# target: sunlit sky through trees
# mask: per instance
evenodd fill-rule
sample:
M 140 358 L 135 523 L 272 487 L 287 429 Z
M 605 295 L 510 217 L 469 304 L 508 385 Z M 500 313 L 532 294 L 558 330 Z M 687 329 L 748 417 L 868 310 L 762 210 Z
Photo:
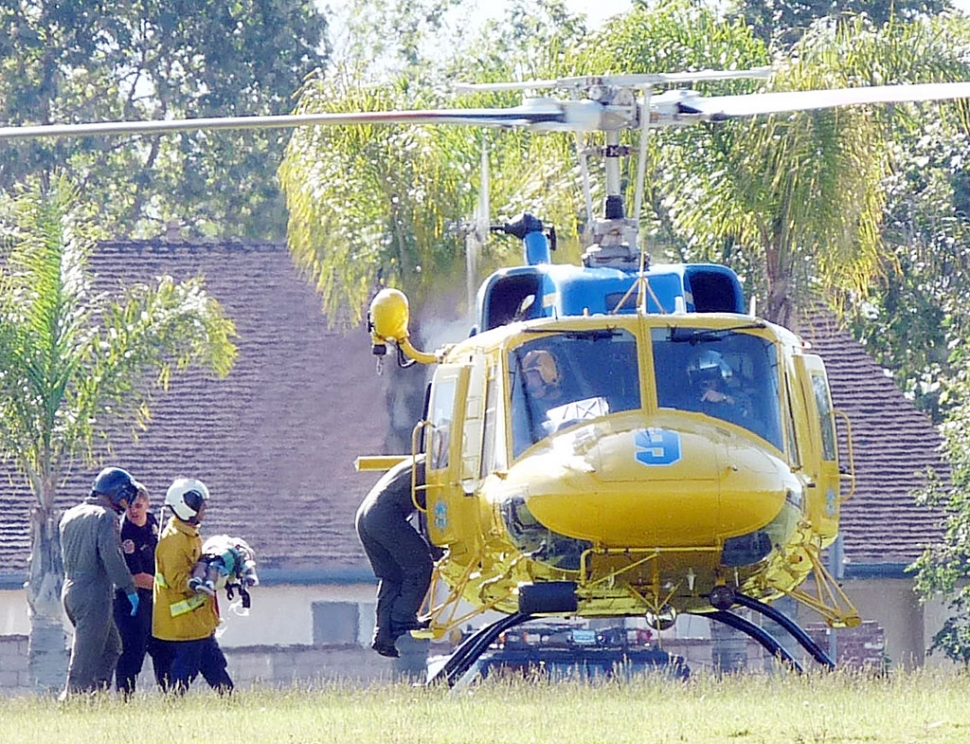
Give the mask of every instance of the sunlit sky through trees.
M 595 28 L 614 15 L 628 11 L 632 6 L 633 0 L 565 0 L 566 7 L 572 12 L 585 14 L 591 26 Z M 332 25 L 330 36 L 335 45 L 338 58 L 342 44 L 341 37 L 344 25 L 343 20 L 347 8 L 350 4 L 349 0 L 316 0 L 318 6 L 325 10 L 329 8 L 333 15 L 327 14 Z M 501 16 L 508 4 L 508 0 L 491 0 L 491 2 L 477 6 L 468 21 L 472 24 L 484 22 L 486 19 Z
M 565 4 L 572 13 L 585 13 L 591 27 L 595 28 L 601 25 L 606 19 L 629 10 L 633 4 L 633 0 L 565 0 Z M 335 42 L 338 59 L 341 45 L 342 17 L 350 0 L 316 0 L 321 8 L 332 10 L 335 15 L 331 18 L 331 40 Z M 508 4 L 508 0 L 491 0 L 491 2 L 479 5 L 473 12 L 468 23 L 480 23 L 487 19 L 500 16 Z M 970 0 L 951 0 L 955 7 L 965 13 L 970 14 Z

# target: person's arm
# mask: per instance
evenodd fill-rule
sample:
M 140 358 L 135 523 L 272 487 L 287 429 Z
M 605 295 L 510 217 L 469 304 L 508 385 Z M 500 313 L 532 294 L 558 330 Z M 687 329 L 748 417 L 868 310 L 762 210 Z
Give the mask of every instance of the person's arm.
M 140 589 L 151 590 L 153 589 L 154 581 L 154 577 L 152 574 L 141 572 L 133 575 L 133 579 L 136 587 Z
M 153 513 L 148 512 L 146 525 L 148 537 L 142 545 L 136 546 L 139 566 L 133 567 L 134 580 L 136 585 L 139 589 L 152 590 L 154 586 L 155 562 L 155 550 L 157 546 L 158 525 Z
M 120 538 L 120 529 L 117 521 L 111 513 L 106 511 L 104 516 L 100 520 L 98 536 L 98 551 L 107 574 L 111 581 L 118 587 L 124 590 L 127 595 L 135 592 L 135 583 L 123 555 Z
M 159 543 L 156 553 L 158 565 L 165 579 L 166 584 L 172 589 L 188 596 L 195 593 L 188 587 L 196 561 L 192 555 L 190 542 L 178 540 L 167 544 L 163 541 Z
M 702 401 L 712 403 L 726 403 L 730 405 L 734 405 L 736 401 L 735 401 L 734 397 L 726 393 L 716 390 L 707 390 L 702 397 Z

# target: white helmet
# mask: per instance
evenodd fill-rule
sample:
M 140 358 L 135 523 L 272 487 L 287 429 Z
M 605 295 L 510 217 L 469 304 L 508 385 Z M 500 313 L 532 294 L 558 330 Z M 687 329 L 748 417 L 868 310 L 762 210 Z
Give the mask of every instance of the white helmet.
M 702 380 L 715 379 L 728 384 L 734 374 L 732 369 L 719 352 L 711 350 L 705 350 L 695 357 L 687 367 L 688 378 L 692 384 L 696 385 Z
M 177 478 L 168 489 L 165 499 L 165 505 L 170 507 L 177 516 L 184 521 L 189 521 L 196 517 L 204 504 L 209 499 L 209 492 L 206 486 L 200 480 L 189 478 Z

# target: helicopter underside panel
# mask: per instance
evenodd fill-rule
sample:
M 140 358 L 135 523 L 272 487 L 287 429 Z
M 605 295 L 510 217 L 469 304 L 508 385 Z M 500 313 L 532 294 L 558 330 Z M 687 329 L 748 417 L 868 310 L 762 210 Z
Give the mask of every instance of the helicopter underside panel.
M 578 545 L 557 555 L 545 540 L 534 543 L 530 551 L 495 537 L 495 541 L 469 563 L 445 560 L 440 566 L 442 578 L 472 604 L 506 612 L 519 612 L 518 597 L 520 586 L 541 583 L 567 582 L 574 585 L 577 601 L 575 615 L 591 617 L 620 616 L 638 616 L 671 608 L 679 612 L 706 612 L 712 609 L 708 597 L 714 588 L 722 585 L 756 598 L 770 600 L 802 582 L 811 563 L 792 556 L 790 551 L 769 547 L 768 553 L 748 565 L 725 566 L 723 545 L 635 548 L 609 548 Z M 778 519 L 777 535 L 784 541 L 792 535 L 784 526 L 795 524 L 798 511 L 788 504 Z

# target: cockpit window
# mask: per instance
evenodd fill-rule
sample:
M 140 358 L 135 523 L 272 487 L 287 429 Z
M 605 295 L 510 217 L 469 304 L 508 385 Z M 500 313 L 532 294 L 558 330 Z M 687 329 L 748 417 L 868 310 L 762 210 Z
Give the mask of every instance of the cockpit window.
M 509 354 L 508 367 L 510 379 L 513 443 L 513 456 L 517 456 L 528 447 L 564 427 L 579 421 L 639 408 L 641 404 L 636 344 L 634 336 L 623 329 L 598 329 L 544 335 L 512 349 Z
M 771 342 L 740 329 L 678 328 L 653 329 L 652 342 L 659 407 L 697 412 L 741 426 L 783 450 L 783 441 L 780 411 L 779 376 L 776 349 Z

